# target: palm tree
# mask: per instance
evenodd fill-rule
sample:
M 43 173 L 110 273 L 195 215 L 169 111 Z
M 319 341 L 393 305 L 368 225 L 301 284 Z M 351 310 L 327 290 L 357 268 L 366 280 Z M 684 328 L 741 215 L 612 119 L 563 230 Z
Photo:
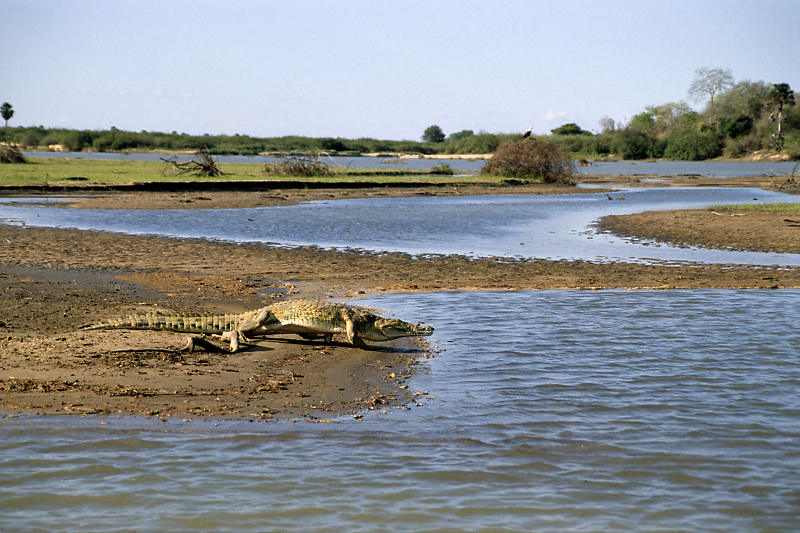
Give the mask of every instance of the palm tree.
M 5 125 L 7 128 L 8 121 L 14 114 L 12 107 L 8 102 L 4 102 L 0 107 L 0 115 L 5 121 Z
M 773 106 L 777 109 L 769 116 L 774 122 L 777 118 L 778 126 L 777 136 L 780 143 L 782 136 L 782 111 L 784 106 L 795 104 L 793 93 L 788 83 L 779 83 L 772 86 L 767 95 L 766 104 Z

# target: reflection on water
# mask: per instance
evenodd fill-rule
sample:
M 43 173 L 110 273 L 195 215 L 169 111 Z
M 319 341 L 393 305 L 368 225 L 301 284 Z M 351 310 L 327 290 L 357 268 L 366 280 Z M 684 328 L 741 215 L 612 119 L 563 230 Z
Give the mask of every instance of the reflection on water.
M 28 225 L 69 227 L 134 233 L 221 239 L 242 242 L 268 242 L 292 245 L 316 245 L 328 248 L 356 248 L 425 254 L 429 253 L 531 258 L 641 261 L 645 260 L 774 265 L 800 265 L 800 254 L 753 253 L 677 248 L 669 246 L 645 246 L 608 235 L 599 235 L 592 230 L 592 224 L 601 217 L 610 214 L 624 214 L 659 209 L 698 208 L 714 204 L 799 201 L 797 196 L 751 188 L 653 188 L 627 190 L 623 201 L 610 201 L 605 193 L 545 196 L 525 195 L 364 199 L 311 202 L 294 206 L 221 210 L 78 210 L 0 205 L 0 217 L 6 220 L 21 221 Z
M 555 291 L 389 295 L 364 302 L 436 325 L 436 342 L 445 350 L 423 364 L 410 384 L 413 390 L 429 392 L 417 397 L 421 407 L 366 412 L 363 423 L 344 416 L 332 424 L 152 421 L 146 419 L 27 417 L 0 421 L 0 529 L 27 530 L 411 531 L 434 530 L 551 531 L 721 531 L 794 530 L 800 508 L 800 382 L 799 291 Z

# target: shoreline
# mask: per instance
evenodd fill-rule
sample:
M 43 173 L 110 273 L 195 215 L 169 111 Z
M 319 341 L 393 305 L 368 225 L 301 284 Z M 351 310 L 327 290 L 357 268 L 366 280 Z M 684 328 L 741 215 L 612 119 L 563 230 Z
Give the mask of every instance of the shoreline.
M 360 350 L 339 342 L 327 346 L 286 335 L 257 341 L 255 348 L 233 355 L 199 352 L 183 355 L 174 350 L 183 343 L 184 335 L 165 332 L 116 330 L 85 332 L 76 327 L 100 318 L 151 309 L 169 309 L 186 313 L 239 312 L 262 306 L 273 299 L 294 297 L 357 298 L 373 294 L 452 290 L 779 288 L 800 288 L 800 268 L 689 264 L 673 266 L 575 261 L 520 260 L 502 261 L 454 256 L 413 257 L 403 253 L 335 251 L 311 247 L 284 248 L 255 243 L 242 244 L 74 230 L 0 225 L 0 338 L 0 413 L 87 414 L 230 418 L 326 420 L 371 409 L 404 409 L 420 402 L 406 384 L 420 362 L 437 353 L 437 347 L 412 339 L 376 344 L 372 350 Z M 112 193 L 85 199 L 80 207 L 109 207 L 123 199 L 128 206 L 218 208 L 306 201 L 321 193 L 325 199 L 418 193 L 415 189 L 294 190 L 264 198 L 261 193 L 204 192 L 200 198 L 174 193 Z M 660 224 L 644 217 L 631 222 L 639 233 Z M 706 224 L 726 228 L 735 217 L 710 216 Z M 763 241 L 769 224 L 750 237 L 752 243 Z M 491 188 L 473 187 L 470 193 L 498 194 Z M 540 185 L 509 188 L 527 194 Z M 396 317 L 415 322 L 415 317 Z

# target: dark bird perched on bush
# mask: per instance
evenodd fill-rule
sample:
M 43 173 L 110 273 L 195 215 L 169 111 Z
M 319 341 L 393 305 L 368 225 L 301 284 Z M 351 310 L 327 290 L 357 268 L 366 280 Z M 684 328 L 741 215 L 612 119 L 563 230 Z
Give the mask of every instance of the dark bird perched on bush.
M 528 129 L 522 136 L 523 140 L 525 138 L 531 137 L 530 136 L 532 132 L 532 127 Z

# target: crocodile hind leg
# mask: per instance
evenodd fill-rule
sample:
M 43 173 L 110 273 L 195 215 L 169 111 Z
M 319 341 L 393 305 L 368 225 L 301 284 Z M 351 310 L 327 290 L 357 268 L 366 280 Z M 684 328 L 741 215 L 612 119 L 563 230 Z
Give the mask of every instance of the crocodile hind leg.
M 228 350 L 216 344 L 201 336 L 193 335 L 186 336 L 187 341 L 185 346 L 181 347 L 179 351 L 192 353 L 195 348 L 201 348 L 207 351 L 216 352 L 224 352 Z

